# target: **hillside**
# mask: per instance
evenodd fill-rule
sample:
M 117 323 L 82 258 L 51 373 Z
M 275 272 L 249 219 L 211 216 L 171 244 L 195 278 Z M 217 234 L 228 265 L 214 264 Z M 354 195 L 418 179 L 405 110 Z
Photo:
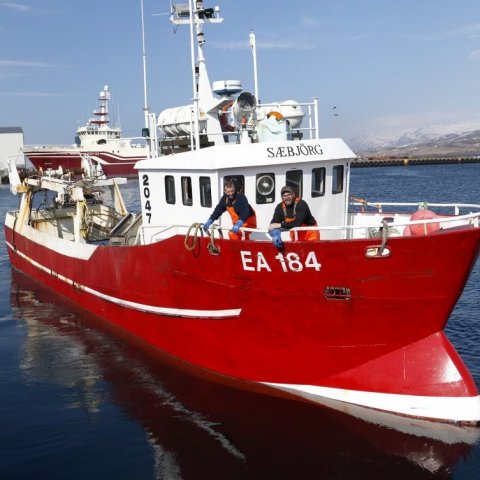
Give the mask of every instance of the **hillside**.
M 427 157 L 464 156 L 475 156 L 480 155 L 480 123 L 474 124 L 468 123 L 433 127 L 408 131 L 398 135 L 386 135 L 357 137 L 350 140 L 349 144 L 358 155 L 369 156 Z

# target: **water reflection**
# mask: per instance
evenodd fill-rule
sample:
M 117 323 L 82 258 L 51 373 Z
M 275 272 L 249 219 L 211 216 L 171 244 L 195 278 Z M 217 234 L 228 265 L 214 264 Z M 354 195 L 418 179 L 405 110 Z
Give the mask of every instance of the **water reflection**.
M 83 410 L 92 416 L 101 416 L 110 404 L 119 406 L 127 418 L 141 426 L 153 454 L 152 461 L 155 478 L 181 479 L 222 478 L 354 478 L 448 478 L 457 462 L 469 452 L 478 438 L 478 429 L 455 427 L 405 419 L 364 409 L 349 409 L 350 415 L 342 411 L 346 406 L 333 403 L 327 408 L 246 390 L 244 385 L 223 385 L 202 377 L 147 349 L 123 340 L 106 331 L 103 323 L 18 273 L 12 272 L 11 302 L 16 318 L 26 325 L 26 334 L 19 363 L 24 374 L 34 380 L 62 386 L 68 390 L 68 407 Z M 87 442 L 92 429 L 85 432 Z M 129 442 L 118 437 L 116 442 Z

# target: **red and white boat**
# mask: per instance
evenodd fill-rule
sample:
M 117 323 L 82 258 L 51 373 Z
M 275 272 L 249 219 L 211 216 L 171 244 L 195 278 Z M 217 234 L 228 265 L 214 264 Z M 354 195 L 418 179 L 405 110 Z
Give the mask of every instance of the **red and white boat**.
M 130 138 L 122 137 L 120 128 L 110 126 L 108 103 L 110 99 L 110 88 L 106 84 L 100 93 L 97 106 L 87 124 L 78 128 L 76 134 L 75 144 L 66 146 L 56 145 L 26 145 L 23 149 L 24 154 L 38 171 L 57 170 L 61 167 L 65 171 L 81 171 L 81 158 L 87 156 L 101 166 L 106 175 L 115 175 L 136 176 L 137 172 L 134 168 L 136 162 L 145 158 L 149 153 L 144 138 Z
M 333 401 L 342 410 L 365 407 L 411 417 L 464 424 L 480 424 L 480 395 L 469 371 L 443 332 L 450 314 L 462 292 L 480 249 L 480 205 L 411 203 L 403 205 L 350 201 L 349 173 L 356 156 L 340 138 L 319 138 L 316 103 L 279 102 L 258 105 L 253 94 L 238 92 L 238 82 L 227 81 L 222 96 L 212 94 L 204 57 L 204 24 L 220 23 L 219 9 L 204 9 L 200 0 L 187 5 L 172 6 L 172 22 L 190 24 L 196 52 L 193 105 L 166 110 L 158 118 L 158 135 L 151 115 L 152 149 L 150 157 L 137 163 L 142 213 L 128 213 L 120 193 L 121 179 L 31 177 L 20 183 L 12 165 L 11 188 L 24 196 L 18 210 L 6 214 L 5 238 L 13 267 L 53 289 L 117 327 L 168 354 L 223 379 L 233 378 L 270 392 L 322 403 Z M 308 203 L 319 226 L 298 228 L 320 230 L 319 242 L 291 241 L 288 232 L 283 233 L 284 246 L 280 250 L 272 242 L 267 229 L 283 185 L 291 185 Z M 249 240 L 233 241 L 226 234 L 233 224 L 227 214 L 204 235 L 201 227 L 222 195 L 225 180 L 233 180 L 244 191 L 256 212 L 258 228 L 249 229 Z M 264 112 L 280 110 L 291 123 L 273 127 Z M 222 128 L 224 111 L 232 111 L 231 131 Z M 102 187 L 110 187 L 111 207 L 99 198 Z M 45 189 L 52 191 L 52 205 L 46 206 Z

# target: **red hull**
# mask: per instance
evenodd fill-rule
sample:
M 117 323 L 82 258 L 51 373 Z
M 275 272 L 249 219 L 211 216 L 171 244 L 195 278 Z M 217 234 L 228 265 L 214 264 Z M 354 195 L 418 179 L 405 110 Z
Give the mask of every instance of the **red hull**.
M 307 268 L 300 272 L 283 272 L 276 257 L 278 251 L 269 243 L 220 241 L 221 256 L 208 255 L 205 238 L 193 253 L 185 251 L 182 236 L 143 247 L 98 247 L 88 261 L 66 257 L 31 241 L 6 227 L 6 240 L 17 249 L 9 249 L 12 265 L 89 310 L 166 352 L 193 364 L 223 374 L 252 381 L 286 384 L 293 383 L 362 391 L 411 395 L 468 397 L 478 395 L 476 387 L 464 364 L 443 333 L 443 328 L 462 291 L 479 251 L 480 230 L 467 230 L 413 239 L 391 239 L 389 244 L 392 254 L 387 258 L 365 258 L 364 251 L 371 241 L 342 241 L 287 245 L 285 254 L 293 249 L 304 260 L 309 251 L 314 251 L 322 269 Z M 90 294 L 79 288 L 79 284 L 125 302 L 176 309 L 217 310 L 242 309 L 238 318 L 182 318 L 139 311 Z M 240 251 L 249 251 L 254 259 L 260 251 L 272 271 L 244 271 Z M 347 287 L 351 289 L 351 300 L 325 298 L 326 286 Z M 47 273 L 24 259 L 28 256 L 55 273 Z M 75 288 L 58 278 L 58 274 L 75 281 Z
M 77 170 L 81 169 L 81 154 L 100 159 L 102 168 L 106 175 L 111 176 L 137 176 L 137 172 L 134 168 L 137 161 L 145 159 L 145 156 L 126 157 L 112 153 L 101 151 L 88 151 L 80 148 L 78 151 L 60 151 L 46 151 L 36 150 L 24 152 L 27 157 L 37 170 L 57 169 L 61 166 L 65 170 Z
M 35 333 L 34 363 L 45 364 L 44 357 L 51 360 L 52 353 L 57 353 L 55 360 L 58 364 L 67 361 L 72 350 L 76 356 L 74 365 L 78 365 L 78 352 L 83 352 L 112 388 L 113 400 L 133 418 L 140 422 L 157 443 L 171 452 L 183 452 L 178 456 L 182 473 L 189 478 L 237 478 L 239 470 L 245 467 L 245 477 L 266 477 L 261 472 L 272 478 L 331 478 L 333 471 L 341 472 L 348 477 L 352 474 L 352 465 L 342 461 L 346 456 L 356 460 L 357 478 L 379 478 L 380 467 L 383 478 L 408 478 L 417 473 L 448 474 L 461 457 L 467 454 L 478 437 L 478 433 L 448 425 L 437 425 L 431 438 L 432 425 L 396 417 L 393 428 L 384 428 L 385 414 L 371 412 L 371 423 L 335 411 L 270 397 L 236 389 L 189 374 L 168 364 L 163 356 L 146 355 L 138 349 L 126 348 L 99 338 L 98 331 L 101 326 L 94 318 L 83 314 L 72 320 L 72 304 L 66 305 L 39 285 L 14 272 L 11 300 L 19 319 L 26 319 L 27 324 Z M 75 349 L 52 349 L 51 342 L 58 338 L 74 343 Z M 278 458 L 290 458 L 293 451 L 302 457 L 300 461 L 279 464 Z M 219 436 L 235 449 L 220 447 Z M 182 436 L 170 435 L 171 431 L 182 431 Z M 204 472 L 198 470 L 198 465 L 208 465 Z M 74 366 L 69 379 L 77 373 Z M 182 404 L 182 416 L 176 409 Z M 218 427 L 214 427 L 212 436 L 212 418 Z M 198 418 L 207 420 L 208 428 Z M 151 388 L 160 384 L 163 388 Z M 318 431 L 324 432 L 319 439 Z

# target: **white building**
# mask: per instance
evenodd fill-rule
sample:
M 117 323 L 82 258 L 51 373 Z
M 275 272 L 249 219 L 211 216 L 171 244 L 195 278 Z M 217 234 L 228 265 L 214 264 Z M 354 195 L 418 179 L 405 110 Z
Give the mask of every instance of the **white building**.
M 21 127 L 0 127 L 0 172 L 6 170 L 8 162 L 11 156 L 15 156 L 15 161 L 18 166 L 25 167 L 25 160 L 22 151 L 24 143 L 23 131 Z

